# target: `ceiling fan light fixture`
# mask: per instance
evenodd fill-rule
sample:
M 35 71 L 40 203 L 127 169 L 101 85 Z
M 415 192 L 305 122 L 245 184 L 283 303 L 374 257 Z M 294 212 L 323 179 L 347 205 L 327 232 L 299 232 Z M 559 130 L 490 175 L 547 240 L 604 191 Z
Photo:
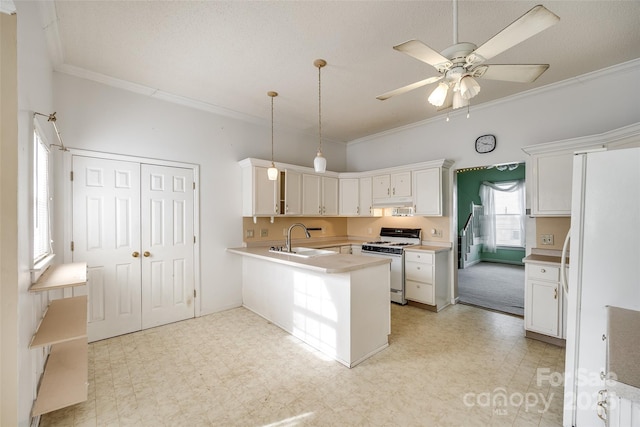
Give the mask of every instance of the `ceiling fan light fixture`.
M 463 98 L 460 92 L 461 91 L 454 91 L 453 93 L 453 97 L 452 102 L 453 100 L 452 108 L 455 109 L 464 107 L 469 105 L 469 100 Z
M 443 105 L 446 99 L 449 87 L 448 83 L 441 82 L 431 94 L 428 98 L 428 102 L 434 106 L 439 107 Z
M 463 76 L 460 81 L 460 93 L 463 99 L 468 100 L 476 96 L 480 91 L 480 86 L 474 78 L 470 76 Z

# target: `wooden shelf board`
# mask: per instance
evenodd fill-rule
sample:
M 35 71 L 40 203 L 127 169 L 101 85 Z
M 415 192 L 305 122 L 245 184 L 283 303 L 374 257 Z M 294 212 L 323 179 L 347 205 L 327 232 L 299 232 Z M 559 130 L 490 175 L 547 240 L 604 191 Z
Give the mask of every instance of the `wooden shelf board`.
M 87 295 L 54 300 L 50 304 L 30 344 L 30 348 L 55 344 L 87 337 Z
M 29 289 L 30 292 L 35 292 L 46 291 L 54 289 L 69 287 L 85 285 L 87 281 L 87 266 L 86 262 L 81 262 L 77 263 L 72 263 L 55 265 L 51 265 Z
M 69 341 L 52 346 L 32 412 L 33 417 L 69 406 L 86 401 L 88 396 L 88 346 L 86 337 L 80 339 Z

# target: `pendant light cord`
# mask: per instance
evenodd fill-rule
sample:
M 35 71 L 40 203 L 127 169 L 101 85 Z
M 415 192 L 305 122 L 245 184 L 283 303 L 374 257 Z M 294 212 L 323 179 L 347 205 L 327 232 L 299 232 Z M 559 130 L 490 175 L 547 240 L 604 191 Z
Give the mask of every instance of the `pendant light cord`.
M 318 97 L 319 103 L 318 101 L 319 121 L 319 146 L 318 151 L 321 152 L 322 142 L 322 130 L 321 109 L 321 70 L 322 66 L 320 64 L 318 67 Z
M 274 96 L 271 96 L 271 148 L 271 155 L 272 165 L 274 161 Z

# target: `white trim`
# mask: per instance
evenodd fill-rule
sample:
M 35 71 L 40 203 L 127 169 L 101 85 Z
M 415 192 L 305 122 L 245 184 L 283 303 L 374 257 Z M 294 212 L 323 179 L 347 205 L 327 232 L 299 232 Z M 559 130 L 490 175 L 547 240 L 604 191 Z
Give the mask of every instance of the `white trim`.
M 16 13 L 16 8 L 14 3 L 13 0 L 0 0 L 0 13 L 4 13 L 8 15 L 12 15 Z
M 162 166 L 177 167 L 193 170 L 195 187 L 194 192 L 194 234 L 195 238 L 194 249 L 194 288 L 197 294 L 194 306 L 194 317 L 201 317 L 201 299 L 202 291 L 201 287 L 200 260 L 201 253 L 200 246 L 201 239 L 200 226 L 200 165 L 196 164 L 134 156 L 117 154 L 70 148 L 63 155 L 63 174 L 62 178 L 68 184 L 63 186 L 63 205 L 72 209 L 72 183 L 69 178 L 72 170 L 72 159 L 73 155 L 112 160 L 125 161 Z M 70 248 L 70 243 L 72 240 L 72 215 L 65 215 L 64 234 L 64 262 L 72 262 L 73 258 L 73 254 Z

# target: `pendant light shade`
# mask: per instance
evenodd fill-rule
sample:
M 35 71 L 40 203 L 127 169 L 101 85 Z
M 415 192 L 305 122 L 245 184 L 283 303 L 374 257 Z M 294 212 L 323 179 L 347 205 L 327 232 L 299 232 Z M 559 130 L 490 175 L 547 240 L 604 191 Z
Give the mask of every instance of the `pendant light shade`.
M 460 81 L 460 93 L 462 97 L 466 100 L 468 100 L 476 96 L 480 91 L 480 86 L 474 78 L 470 76 L 464 76 Z
M 275 166 L 274 161 L 274 105 L 274 98 L 279 95 L 276 91 L 270 91 L 266 93 L 271 99 L 271 165 L 267 171 L 268 179 L 273 181 L 277 180 L 278 176 L 278 170 Z
M 441 82 L 436 88 L 430 95 L 428 99 L 429 103 L 437 107 L 439 107 L 443 105 L 445 101 L 449 87 L 447 83 Z
M 318 117 L 319 141 L 318 148 L 316 156 L 314 160 L 314 168 L 315 172 L 320 173 L 324 173 L 326 170 L 326 159 L 322 153 L 322 133 L 321 98 L 321 69 L 328 63 L 322 59 L 318 59 L 314 61 L 314 66 L 318 68 Z

